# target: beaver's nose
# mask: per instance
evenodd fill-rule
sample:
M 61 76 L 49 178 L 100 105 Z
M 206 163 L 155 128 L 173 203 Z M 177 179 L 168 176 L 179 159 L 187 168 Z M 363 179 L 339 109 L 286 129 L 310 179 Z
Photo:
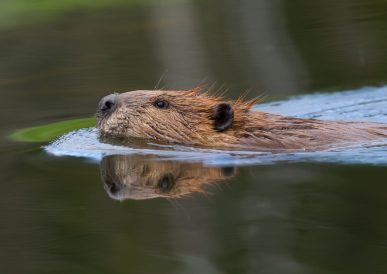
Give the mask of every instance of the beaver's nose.
M 99 111 L 103 113 L 107 113 L 113 110 L 117 104 L 118 96 L 117 94 L 113 94 L 106 96 L 103 98 L 101 100 L 99 104 Z

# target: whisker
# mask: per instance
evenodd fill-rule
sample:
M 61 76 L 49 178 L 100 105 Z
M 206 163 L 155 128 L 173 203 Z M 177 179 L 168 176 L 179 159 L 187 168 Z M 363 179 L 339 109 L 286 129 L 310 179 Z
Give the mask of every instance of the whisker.
M 154 90 L 156 90 L 161 82 L 164 78 L 168 72 L 168 69 L 163 72 L 165 73 L 163 73 L 154 87 Z

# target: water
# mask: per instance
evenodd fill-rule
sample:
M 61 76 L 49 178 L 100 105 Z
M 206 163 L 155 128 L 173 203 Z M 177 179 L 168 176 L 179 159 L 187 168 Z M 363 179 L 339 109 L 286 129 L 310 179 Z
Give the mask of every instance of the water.
M 66 138 L 60 144 L 13 142 L 6 137 L 16 129 L 59 121 L 92 116 L 100 98 L 110 92 L 153 88 L 163 74 L 159 87 L 188 89 L 205 82 L 229 89 L 226 95 L 236 98 L 250 88 L 247 98 L 265 94 L 270 101 L 257 107 L 262 110 L 302 117 L 386 122 L 387 42 L 385 31 L 387 23 L 386 4 L 380 1 L 267 1 L 263 0 L 223 1 L 169 1 L 164 4 L 153 1 L 85 1 L 81 5 L 71 1 L 57 1 L 34 6 L 24 0 L 2 1 L 0 12 L 0 90 L 2 97 L 0 112 L 1 185 L 3 190 L 0 201 L 0 273 L 387 273 L 387 220 L 385 216 L 387 185 L 386 153 L 384 144 L 364 144 L 355 148 L 311 154 L 276 155 L 258 155 L 246 152 L 233 153 L 191 149 L 184 147 L 149 147 L 145 150 L 135 149 L 116 155 L 117 147 L 107 147 L 97 142 L 95 130 L 84 130 Z

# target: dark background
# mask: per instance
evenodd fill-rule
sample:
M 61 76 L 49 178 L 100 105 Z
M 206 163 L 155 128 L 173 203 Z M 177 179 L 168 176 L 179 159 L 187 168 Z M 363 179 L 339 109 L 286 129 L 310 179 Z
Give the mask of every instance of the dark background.
M 228 90 L 227 95 L 234 98 L 249 90 L 248 98 L 264 94 L 270 100 L 306 93 L 343 90 L 382 85 L 387 82 L 387 2 L 383 0 L 288 0 L 162 1 L 74 1 L 52 1 L 2 0 L 0 4 L 0 150 L 0 187 L 0 273 L 387 273 L 387 241 L 386 194 L 387 171 L 386 167 L 286 163 L 278 165 L 239 168 L 235 177 L 227 182 L 208 187 L 210 195 L 196 194 L 175 200 L 162 199 L 118 202 L 107 197 L 101 182 L 98 165 L 78 158 L 48 156 L 42 151 L 40 143 L 18 143 L 10 141 L 7 136 L 16 129 L 94 115 L 98 100 L 106 94 L 138 89 L 153 89 L 162 76 L 159 87 L 175 89 L 187 89 L 206 83 Z

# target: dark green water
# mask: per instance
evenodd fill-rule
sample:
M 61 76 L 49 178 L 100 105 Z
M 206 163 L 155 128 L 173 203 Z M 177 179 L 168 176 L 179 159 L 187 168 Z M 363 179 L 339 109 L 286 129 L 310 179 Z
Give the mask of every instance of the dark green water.
M 387 273 L 387 170 L 386 166 L 294 163 L 221 169 L 190 163 L 157 161 L 149 156 L 137 156 L 135 163 L 148 166 L 158 171 L 171 170 L 200 179 L 216 178 L 216 182 L 204 185 L 205 193 L 197 192 L 179 198 L 117 201 L 111 198 L 111 187 L 102 183 L 99 164 L 81 158 L 48 156 L 41 148 L 42 143 L 19 143 L 10 141 L 5 137 L 16 129 L 92 115 L 100 98 L 108 93 L 139 89 L 152 89 L 167 71 L 159 86 L 176 89 L 190 88 L 203 83 L 212 83 L 229 88 L 228 95 L 235 98 L 250 88 L 249 98 L 265 93 L 269 100 L 321 90 L 332 91 L 387 83 L 387 2 L 378 0 L 332 1 L 271 1 L 267 0 L 217 1 L 174 1 L 164 4 L 100 0 L 83 4 L 49 4 L 45 1 L 34 1 L 35 5 L 27 5 L 28 1 L 2 1 L 0 27 L 0 90 L 2 98 L 0 112 L 1 186 L 3 191 L 0 200 L 0 273 Z M 100 167 L 104 170 L 108 164 L 105 160 Z

